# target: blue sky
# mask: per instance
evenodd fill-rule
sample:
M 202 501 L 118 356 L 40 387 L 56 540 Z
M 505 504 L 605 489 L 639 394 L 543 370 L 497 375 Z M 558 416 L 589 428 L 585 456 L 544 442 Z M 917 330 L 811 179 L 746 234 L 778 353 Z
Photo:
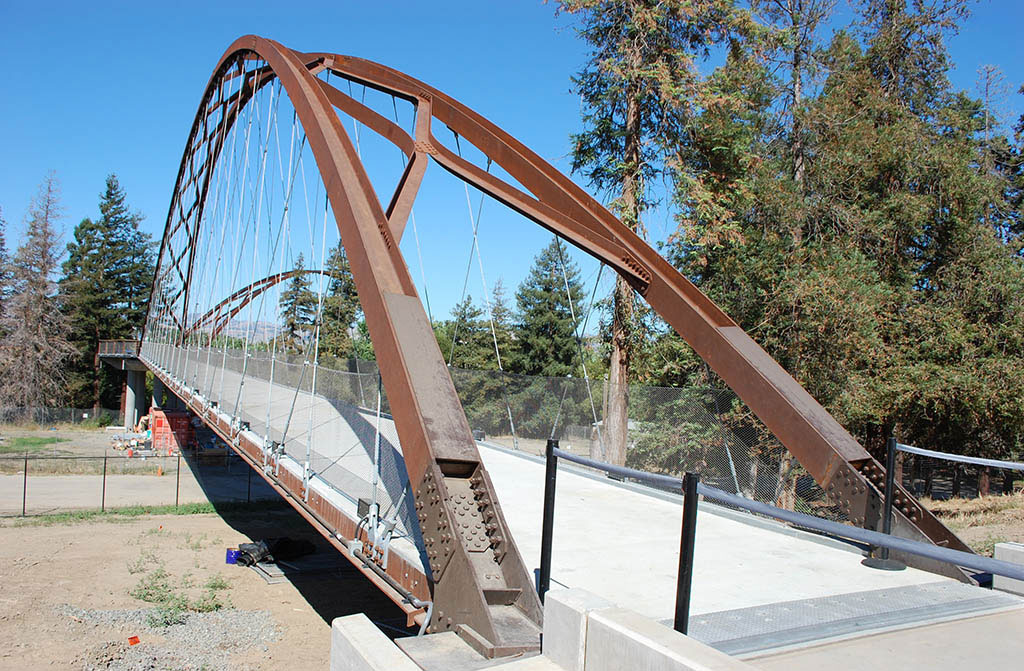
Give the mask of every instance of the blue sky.
M 579 129 L 579 103 L 570 90 L 570 77 L 585 60 L 586 48 L 576 37 L 567 17 L 556 17 L 554 7 L 538 0 L 430 2 L 384 0 L 317 4 L 269 2 L 27 2 L 7 0 L 0 5 L 0 54 L 6 66 L 4 95 L 0 97 L 0 207 L 9 226 L 8 245 L 16 244 L 29 201 L 47 170 L 55 169 L 63 187 L 65 240 L 81 217 L 95 216 L 105 174 L 117 172 L 131 204 L 145 215 L 144 229 L 160 239 L 175 175 L 195 109 L 210 74 L 222 52 L 238 35 L 257 33 L 303 51 L 330 51 L 368 58 L 402 70 L 446 92 L 489 118 L 566 172 L 570 133 Z M 955 85 L 973 91 L 977 66 L 989 63 L 1002 67 L 1012 94 L 1024 81 L 1024 61 L 1018 28 L 1024 24 L 1024 2 L 983 0 L 949 46 L 957 68 L 952 74 Z M 460 296 L 469 242 L 465 198 L 452 200 L 451 212 L 421 213 L 421 219 L 451 217 L 454 225 L 425 231 L 428 281 L 435 316 L 446 314 Z M 511 292 L 549 236 L 536 227 L 520 227 L 481 241 L 490 285 L 499 276 Z M 1008 121 L 1024 112 L 1023 96 L 1011 94 L 1005 104 Z M 660 238 L 670 225 L 660 213 L 648 226 Z M 490 214 L 497 206 L 486 205 L 481 230 L 487 232 Z M 581 259 L 584 277 L 592 277 L 596 267 Z M 839 18 L 849 17 L 849 9 L 840 1 Z

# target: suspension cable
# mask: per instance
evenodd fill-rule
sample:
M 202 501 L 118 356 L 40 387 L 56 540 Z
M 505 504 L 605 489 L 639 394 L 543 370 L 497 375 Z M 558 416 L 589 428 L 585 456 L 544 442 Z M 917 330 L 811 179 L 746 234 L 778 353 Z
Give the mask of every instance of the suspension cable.
M 576 319 L 576 315 L 571 293 L 561 242 L 559 238 L 554 235 L 558 254 L 559 262 L 562 272 L 564 285 L 569 306 L 577 349 L 591 407 L 601 453 L 604 454 L 604 445 L 601 430 L 597 420 L 596 406 L 594 402 L 589 374 L 586 365 L 579 328 Z M 603 262 L 600 266 L 592 295 L 590 308 L 588 308 L 587 319 L 593 307 L 593 300 L 604 265 Z
M 463 181 L 472 232 L 472 244 L 470 253 L 469 266 L 471 266 L 473 253 L 475 250 L 480 273 L 485 307 L 487 312 L 497 364 L 502 383 L 502 391 L 514 447 L 518 450 L 518 439 L 508 397 L 505 373 L 500 355 L 491 299 L 486 280 L 479 241 L 479 227 L 481 222 L 482 206 L 486 195 L 481 193 L 477 214 L 474 221 L 470 195 L 467 183 Z M 453 132 L 460 158 L 461 150 L 458 134 Z M 455 346 L 454 335 L 459 327 L 457 322 L 454 333 L 451 353 L 453 357 Z M 492 163 L 492 159 L 488 155 L 486 170 L 488 174 Z M 463 301 L 465 296 L 465 282 L 464 286 Z M 467 283 L 469 269 L 467 266 Z

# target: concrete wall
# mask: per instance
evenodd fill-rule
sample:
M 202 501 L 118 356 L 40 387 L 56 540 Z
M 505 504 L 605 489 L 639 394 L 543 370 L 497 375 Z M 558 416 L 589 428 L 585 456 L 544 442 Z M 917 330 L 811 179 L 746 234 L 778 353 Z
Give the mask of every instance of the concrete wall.
M 1024 566 L 1024 544 L 1012 542 L 1004 542 L 995 544 L 994 554 L 994 558 L 1001 560 L 1018 564 Z M 1024 596 L 1024 581 L 1014 579 L 996 575 L 993 578 L 993 588 L 1012 593 Z
M 638 613 L 619 607 L 585 590 L 551 590 L 546 595 L 544 608 L 545 616 L 541 655 L 497 664 L 487 668 L 508 671 L 671 671 L 751 671 L 753 667 L 673 630 Z M 414 671 L 421 669 L 362 614 L 337 618 L 332 624 L 331 671 Z M 478 666 L 464 666 L 465 654 L 453 655 L 452 670 Z

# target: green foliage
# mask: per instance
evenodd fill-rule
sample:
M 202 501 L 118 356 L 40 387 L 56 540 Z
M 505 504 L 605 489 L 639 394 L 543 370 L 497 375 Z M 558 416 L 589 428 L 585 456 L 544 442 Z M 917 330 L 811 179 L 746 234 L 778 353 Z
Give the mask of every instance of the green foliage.
M 311 281 L 308 274 L 304 273 L 305 267 L 304 256 L 300 253 L 295 262 L 293 269 L 295 273 L 289 281 L 286 289 L 280 296 L 279 306 L 284 328 L 282 339 L 283 349 L 299 352 L 303 352 L 311 336 L 317 311 L 317 295 L 310 289 Z
M 323 301 L 319 343 L 320 354 L 341 359 L 352 357 L 355 347 L 351 333 L 360 310 L 360 306 L 353 276 L 343 247 L 340 242 L 330 252 L 325 270 L 329 277 L 327 289 Z
M 1010 456 L 1024 435 L 1022 323 L 1024 284 L 1020 239 L 1020 138 L 1000 137 L 989 121 L 987 103 L 951 88 L 944 74 L 950 65 L 942 40 L 965 15 L 965 2 L 917 3 L 866 0 L 856 34 L 839 31 L 825 48 L 805 51 L 829 73 L 822 86 L 790 118 L 777 112 L 790 90 L 758 64 L 755 51 L 732 53 L 708 78 L 704 90 L 720 96 L 722 103 L 703 107 L 690 126 L 696 131 L 678 153 L 675 180 L 680 231 L 667 248 L 669 258 L 748 332 L 869 448 L 881 449 L 885 436 L 895 430 L 902 440 L 957 452 Z M 703 381 L 708 372 L 673 334 L 659 336 L 645 360 L 652 376 L 677 385 Z M 798 149 L 806 159 L 798 178 L 793 155 Z
M 580 359 L 576 331 L 582 319 L 583 292 L 578 269 L 567 255 L 564 244 L 556 237 L 535 259 L 531 270 L 518 289 L 516 295 L 519 321 L 516 328 L 517 350 L 510 360 L 509 369 L 518 374 L 563 377 L 579 371 Z
M 99 219 L 84 218 L 75 228 L 72 242 L 67 245 L 68 257 L 62 266 L 63 276 L 60 282 L 61 308 L 72 325 L 71 339 L 77 351 L 69 369 L 69 392 L 76 407 L 98 407 L 115 405 L 120 395 L 120 374 L 109 366 L 102 365 L 97 354 L 99 340 L 132 337 L 141 330 L 146 314 L 154 270 L 153 245 L 149 235 L 138 229 L 143 215 L 129 211 L 126 195 L 114 174 L 107 176 L 104 193 L 100 196 Z

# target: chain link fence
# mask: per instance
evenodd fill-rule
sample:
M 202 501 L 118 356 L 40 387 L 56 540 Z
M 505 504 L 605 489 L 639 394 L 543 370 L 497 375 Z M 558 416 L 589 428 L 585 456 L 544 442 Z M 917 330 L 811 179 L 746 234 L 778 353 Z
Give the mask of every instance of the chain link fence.
M 123 424 L 123 414 L 121 410 L 104 408 L 98 409 L 88 408 L 42 407 L 0 407 L 0 424 L 13 425 L 60 425 L 65 424 L 95 426 L 102 427 Z

